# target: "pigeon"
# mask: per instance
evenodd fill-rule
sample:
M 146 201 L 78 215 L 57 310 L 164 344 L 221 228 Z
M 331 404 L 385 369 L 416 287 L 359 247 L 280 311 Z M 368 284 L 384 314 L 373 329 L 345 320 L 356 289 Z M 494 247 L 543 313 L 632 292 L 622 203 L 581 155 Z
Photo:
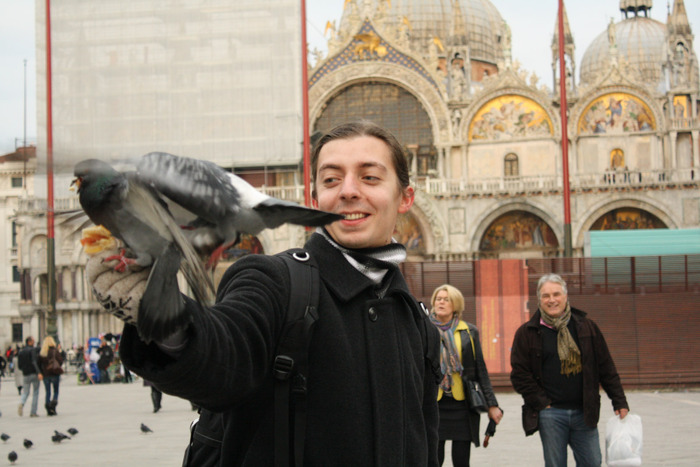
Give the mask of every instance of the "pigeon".
M 72 427 L 67 430 L 70 435 L 75 436 L 77 433 L 78 435 L 78 430 L 75 428 Z
M 1 438 L 3 442 L 6 442 L 11 437 L 7 434 L 5 433 L 1 433 L 3 434 L 0 434 L 0 440 Z
M 152 267 L 138 313 L 138 332 L 146 342 L 161 341 L 186 324 L 190 318 L 184 311 L 184 302 L 180 294 L 177 282 L 177 271 L 181 268 L 197 300 L 205 304 L 213 294 L 213 285 L 198 256 L 153 189 L 140 181 L 132 172 L 119 172 L 106 162 L 94 159 L 88 159 L 77 164 L 74 170 L 76 178 L 73 182 L 77 186 L 81 207 L 92 222 L 105 228 L 115 237 L 122 241 L 135 257 L 127 257 L 125 249 L 118 255 L 109 257 L 104 260 L 119 260 L 115 270 L 123 270 L 128 266 Z
M 143 423 L 141 423 L 140 429 L 142 433 L 146 433 L 153 432 L 150 428 Z
M 18 458 L 18 457 L 17 453 L 15 451 L 11 451 L 8 455 L 8 459 L 12 465 L 13 465 Z
M 30 449 L 33 445 L 33 443 L 32 441 L 28 439 L 24 439 L 23 444 L 26 449 Z
M 275 228 L 286 223 L 307 226 L 322 226 L 344 218 L 339 214 L 313 209 L 291 202 L 274 198 L 260 192 L 243 179 L 211 162 L 174 155 L 162 152 L 153 152 L 145 155 L 137 162 L 138 178 L 151 186 L 162 195 L 179 224 L 184 226 L 185 233 L 199 253 L 210 258 L 206 267 L 212 268 L 226 249 L 237 243 L 241 233 L 256 235 L 266 228 Z
M 57 442 L 59 443 L 65 439 L 71 439 L 71 437 L 63 433 L 59 432 L 56 430 L 54 430 L 54 434 L 52 437 L 52 441 Z

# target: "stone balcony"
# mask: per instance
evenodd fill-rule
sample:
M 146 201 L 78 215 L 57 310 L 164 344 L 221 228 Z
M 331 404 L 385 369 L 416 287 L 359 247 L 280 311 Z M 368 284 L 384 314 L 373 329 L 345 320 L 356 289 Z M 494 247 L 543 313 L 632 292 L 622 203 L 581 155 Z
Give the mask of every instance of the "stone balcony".
M 484 196 L 508 196 L 552 194 L 561 192 L 564 183 L 561 175 L 553 176 L 537 175 L 539 176 L 506 177 L 475 180 L 449 179 L 427 177 L 414 180 L 415 187 L 430 196 L 437 198 L 464 198 Z M 637 171 L 611 171 L 600 173 L 571 175 L 570 180 L 570 187 L 573 192 L 581 192 L 619 190 L 665 189 L 690 188 L 697 189 L 700 185 L 700 168 Z M 257 187 L 260 191 L 277 198 L 303 204 L 304 196 L 304 185 L 292 186 L 267 186 Z M 46 200 L 34 198 L 19 199 L 18 211 L 26 214 L 46 212 Z M 80 209 L 77 196 L 69 198 L 56 198 L 54 208 L 55 212 Z

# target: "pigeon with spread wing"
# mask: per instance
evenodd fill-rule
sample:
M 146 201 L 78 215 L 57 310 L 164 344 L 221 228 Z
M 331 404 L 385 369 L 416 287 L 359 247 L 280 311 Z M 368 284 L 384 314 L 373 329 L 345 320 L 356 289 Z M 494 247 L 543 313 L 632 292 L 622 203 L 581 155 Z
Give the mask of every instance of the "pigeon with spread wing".
M 138 312 L 138 331 L 145 340 L 162 340 L 187 322 L 175 275 L 178 269 L 182 270 L 198 301 L 206 302 L 213 288 L 198 255 L 209 257 L 207 266 L 212 269 L 225 250 L 236 243 L 241 233 L 255 235 L 266 228 L 274 228 L 286 223 L 308 226 L 321 226 L 343 218 L 338 214 L 316 210 L 265 195 L 237 176 L 210 162 L 153 151 L 136 161 L 135 171 L 120 172 L 104 161 L 92 159 L 80 162 L 74 172 L 81 206 L 92 222 L 101 227 L 87 229 L 82 242 L 88 254 L 112 247 L 112 236 L 121 240 L 130 251 L 104 260 L 118 260 L 117 268 L 124 269 L 129 266 L 152 266 Z

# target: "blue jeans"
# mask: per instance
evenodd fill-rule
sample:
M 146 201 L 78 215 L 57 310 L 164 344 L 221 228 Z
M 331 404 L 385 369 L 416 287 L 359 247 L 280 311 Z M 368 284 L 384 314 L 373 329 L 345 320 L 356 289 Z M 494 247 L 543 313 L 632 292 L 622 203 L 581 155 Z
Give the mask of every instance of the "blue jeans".
M 30 390 L 30 386 L 33 387 L 32 394 L 32 402 L 30 414 L 37 415 L 38 402 L 40 385 L 38 376 L 35 372 L 34 374 L 24 375 L 23 378 L 23 387 L 21 397 L 21 404 L 24 405 L 29 395 Z
M 545 462 L 545 467 L 565 467 L 567 463 L 567 445 L 571 446 L 577 467 L 599 467 L 602 461 L 602 457 L 600 449 L 598 429 L 589 427 L 585 424 L 582 410 L 576 410 L 549 408 L 539 412 L 539 432 L 542 443 Z
M 45 390 L 45 400 L 47 406 L 51 400 L 57 401 L 59 394 L 59 389 L 60 375 L 46 375 L 43 379 Z M 51 387 L 53 387 L 54 394 L 52 399 L 51 395 Z

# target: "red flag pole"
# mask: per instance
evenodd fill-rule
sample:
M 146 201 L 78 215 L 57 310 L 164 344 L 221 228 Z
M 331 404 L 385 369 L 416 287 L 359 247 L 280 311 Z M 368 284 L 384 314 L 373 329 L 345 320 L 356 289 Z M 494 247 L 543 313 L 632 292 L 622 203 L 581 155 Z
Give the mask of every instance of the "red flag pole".
M 307 207 L 311 207 L 310 169 L 310 145 L 309 122 L 308 78 L 307 49 L 306 20 L 306 4 L 305 0 L 301 0 L 301 43 L 302 88 L 302 115 L 303 121 L 302 125 L 303 137 L 303 163 L 304 185 L 304 202 Z
M 46 120 L 47 130 L 47 245 L 47 266 L 48 310 L 46 320 L 46 334 L 55 338 L 57 334 L 56 319 L 56 294 L 55 267 L 54 214 L 53 157 L 52 116 L 52 68 L 50 0 L 45 0 L 46 16 L 46 90 L 47 112 Z
M 558 25 L 559 68 L 560 70 L 559 80 L 560 88 L 560 103 L 562 134 L 562 159 L 563 181 L 564 213 L 564 239 L 565 243 L 564 254 L 565 257 L 571 257 L 572 253 L 572 244 L 571 225 L 570 202 L 569 168 L 568 161 L 568 131 L 567 110 L 566 85 L 566 67 L 564 49 L 564 25 L 563 0 L 559 0 Z

